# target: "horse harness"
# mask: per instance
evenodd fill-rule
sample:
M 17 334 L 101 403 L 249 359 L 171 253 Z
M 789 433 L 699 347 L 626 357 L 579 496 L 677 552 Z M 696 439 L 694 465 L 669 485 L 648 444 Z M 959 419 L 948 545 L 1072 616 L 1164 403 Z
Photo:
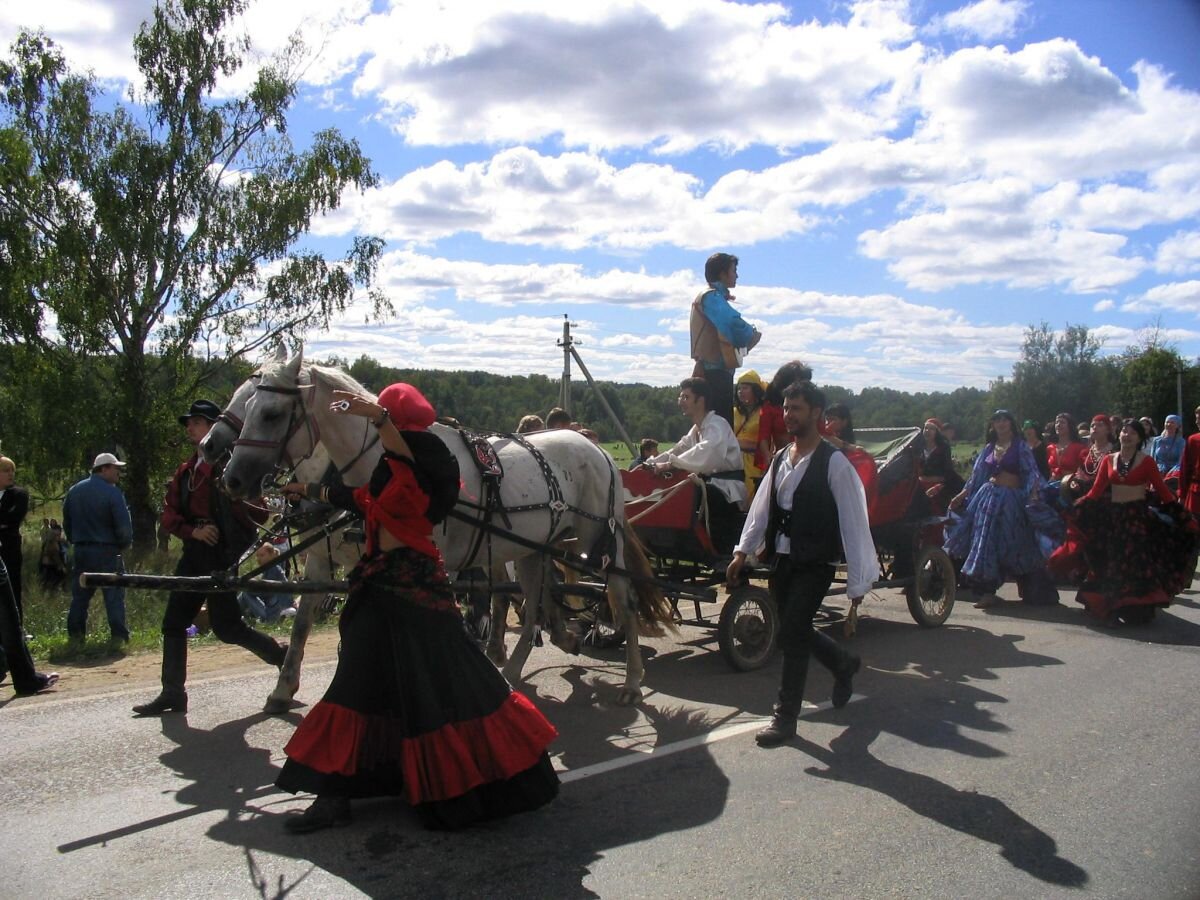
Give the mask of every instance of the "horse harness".
M 455 424 L 457 431 L 481 478 L 483 501 L 476 504 L 460 498 L 456 504 L 474 511 L 480 515 L 469 521 L 476 526 L 476 535 L 470 550 L 461 565 L 462 570 L 472 567 L 487 537 L 487 573 L 491 574 L 491 538 L 497 530 L 492 519 L 499 516 L 507 531 L 512 531 L 510 515 L 518 513 L 546 510 L 551 514 L 545 542 L 547 548 L 556 540 L 563 515 L 568 512 L 605 525 L 604 536 L 588 557 L 599 555 L 601 570 L 608 570 L 611 566 L 617 524 L 615 515 L 616 479 L 610 466 L 607 517 L 595 514 L 566 502 L 559 480 L 542 452 L 522 435 L 498 432 L 480 433 Z M 492 439 L 509 439 L 526 450 L 537 465 L 546 485 L 548 497 L 544 502 L 505 506 L 499 493 L 504 474 L 503 467 Z

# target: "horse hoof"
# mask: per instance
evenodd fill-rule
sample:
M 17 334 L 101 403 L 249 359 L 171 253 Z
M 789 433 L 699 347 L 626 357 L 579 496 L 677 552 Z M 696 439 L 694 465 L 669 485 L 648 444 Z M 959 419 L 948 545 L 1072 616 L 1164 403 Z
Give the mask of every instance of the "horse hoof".
M 275 715 L 283 714 L 289 711 L 291 707 L 291 700 L 282 700 L 278 698 L 270 697 L 266 702 L 262 710 L 268 714 Z
M 617 702 L 618 706 L 629 706 L 634 705 L 642 699 L 642 693 L 640 689 L 632 688 L 623 688 L 618 695 Z

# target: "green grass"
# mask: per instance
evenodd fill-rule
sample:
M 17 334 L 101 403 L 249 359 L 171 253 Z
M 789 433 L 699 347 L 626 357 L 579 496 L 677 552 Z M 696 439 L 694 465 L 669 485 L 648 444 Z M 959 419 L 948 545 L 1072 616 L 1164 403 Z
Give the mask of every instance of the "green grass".
M 30 517 L 24 527 L 23 601 L 25 631 L 33 636 L 28 644 L 33 657 L 54 663 L 83 662 L 113 658 L 115 652 L 109 648 L 110 637 L 102 592 L 99 588 L 93 594 L 89 608 L 86 636 L 83 645 L 69 642 L 66 621 L 71 599 L 69 584 L 57 589 L 48 589 L 40 584 L 38 577 L 41 519 L 40 515 Z M 161 645 L 161 628 L 168 592 L 127 588 L 125 596 L 126 618 L 131 637 L 125 652 L 157 650 Z M 156 551 L 133 562 L 126 556 L 126 571 L 148 574 L 172 574 L 182 551 L 177 541 L 173 541 L 168 552 Z M 274 636 L 286 638 L 291 626 L 290 619 L 269 624 L 255 623 L 256 628 Z M 193 639 L 195 645 L 219 643 L 210 632 Z M 29 524 L 36 520 L 36 529 Z

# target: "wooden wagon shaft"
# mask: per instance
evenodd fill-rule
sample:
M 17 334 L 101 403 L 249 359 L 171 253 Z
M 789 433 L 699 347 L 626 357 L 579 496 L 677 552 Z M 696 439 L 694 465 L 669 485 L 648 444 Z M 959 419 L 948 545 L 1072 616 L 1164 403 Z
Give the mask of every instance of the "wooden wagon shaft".
M 194 577 L 104 573 L 81 573 L 80 584 L 84 587 L 134 587 L 150 590 L 172 591 L 177 590 L 201 593 L 220 591 L 252 590 L 268 593 L 305 594 L 347 593 L 349 584 L 343 581 L 314 582 L 304 581 L 284 582 L 254 578 L 200 576 Z

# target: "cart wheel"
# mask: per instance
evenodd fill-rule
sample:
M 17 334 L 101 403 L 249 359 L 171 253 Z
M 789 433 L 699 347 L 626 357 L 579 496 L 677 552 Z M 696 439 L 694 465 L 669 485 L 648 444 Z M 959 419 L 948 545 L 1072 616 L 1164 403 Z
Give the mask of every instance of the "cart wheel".
M 952 561 L 941 547 L 930 545 L 919 549 L 916 559 L 914 583 L 906 589 L 908 605 L 913 618 L 921 627 L 936 627 L 942 625 L 950 615 L 954 603 L 956 590 L 956 573 Z
M 779 624 L 778 612 L 767 590 L 760 586 L 747 585 L 735 589 L 726 600 L 721 611 L 718 627 L 718 640 L 721 653 L 732 668 L 739 671 L 750 671 L 760 668 L 768 662 L 774 652 L 778 638 Z

